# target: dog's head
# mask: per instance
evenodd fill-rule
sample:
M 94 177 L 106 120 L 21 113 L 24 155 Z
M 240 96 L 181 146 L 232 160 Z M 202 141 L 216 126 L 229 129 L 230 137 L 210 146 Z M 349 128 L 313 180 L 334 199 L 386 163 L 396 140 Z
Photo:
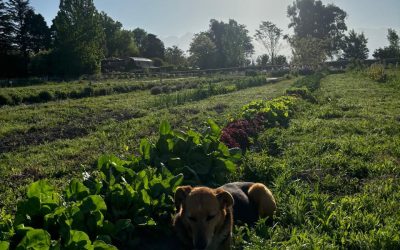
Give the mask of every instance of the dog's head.
M 187 231 L 193 242 L 193 246 L 197 249 L 204 249 L 208 247 L 212 241 L 215 233 L 223 226 L 228 210 L 233 204 L 233 198 L 231 194 L 221 189 L 212 189 L 205 187 L 199 187 L 193 188 L 190 186 L 181 186 L 176 190 L 175 197 L 175 205 L 184 225 L 186 226 Z

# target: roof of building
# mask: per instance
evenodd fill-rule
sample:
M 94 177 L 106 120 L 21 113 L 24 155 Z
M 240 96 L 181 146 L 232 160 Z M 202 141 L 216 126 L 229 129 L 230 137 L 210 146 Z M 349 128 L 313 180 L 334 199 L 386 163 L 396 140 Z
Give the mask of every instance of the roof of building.
M 151 59 L 138 57 L 128 57 L 131 59 L 135 61 L 149 62 L 153 62 Z

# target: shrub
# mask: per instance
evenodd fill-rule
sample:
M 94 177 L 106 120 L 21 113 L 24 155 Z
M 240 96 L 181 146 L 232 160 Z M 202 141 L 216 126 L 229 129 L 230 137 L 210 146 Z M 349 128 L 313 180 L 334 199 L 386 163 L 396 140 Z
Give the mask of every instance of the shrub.
M 79 98 L 80 95 L 79 94 L 76 90 L 74 90 L 70 92 L 68 96 L 71 98 L 75 99 Z
M 38 95 L 38 100 L 39 98 L 40 102 L 47 102 L 52 100 L 53 99 L 53 95 L 50 92 L 46 91 L 41 91 Z
M 373 64 L 368 68 L 367 73 L 368 77 L 373 80 L 379 82 L 385 82 L 387 78 L 387 75 L 385 71 L 384 65 L 376 63 L 374 64 Z
M 16 94 L 10 94 L 10 96 L 14 105 L 17 105 L 21 103 L 22 101 L 22 97 L 20 95 Z
M 159 86 L 154 86 L 156 87 L 152 87 L 150 91 L 152 95 L 158 95 L 162 93 L 162 88 Z
M 5 105 L 12 105 L 13 103 L 12 99 L 7 95 L 3 94 L 0 94 L 0 106 Z
M 55 91 L 55 95 L 54 93 L 55 99 L 59 100 L 63 100 L 68 98 L 68 94 L 64 92 L 60 91 Z
M 84 97 L 89 97 L 94 95 L 94 91 L 93 87 L 85 87 L 81 92 L 81 96 Z
M 170 93 L 171 92 L 171 88 L 167 85 L 162 85 L 164 86 L 161 86 L 162 93 Z

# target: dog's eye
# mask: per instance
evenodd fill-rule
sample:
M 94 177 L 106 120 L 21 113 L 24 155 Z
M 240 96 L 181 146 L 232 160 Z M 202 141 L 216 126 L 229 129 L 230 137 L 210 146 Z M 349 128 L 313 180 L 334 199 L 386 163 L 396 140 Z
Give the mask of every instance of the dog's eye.
M 207 216 L 207 221 L 209 221 L 213 219 L 216 215 L 211 215 Z
M 196 222 L 196 218 L 194 217 L 189 217 L 189 220 L 193 221 L 191 222 Z

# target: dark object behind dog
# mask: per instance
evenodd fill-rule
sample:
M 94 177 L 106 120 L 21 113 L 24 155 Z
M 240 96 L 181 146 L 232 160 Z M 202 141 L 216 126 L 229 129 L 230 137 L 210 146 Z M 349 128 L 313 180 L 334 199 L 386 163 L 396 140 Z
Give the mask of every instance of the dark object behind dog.
M 271 217 L 276 209 L 276 203 L 271 191 L 264 184 L 247 182 L 237 182 L 226 184 L 216 189 L 205 187 L 180 186 L 175 193 L 175 204 L 178 212 L 174 219 L 173 226 L 178 237 L 184 246 L 184 249 L 230 249 L 231 245 L 231 236 L 233 224 L 233 220 L 244 223 L 253 224 L 260 218 Z

